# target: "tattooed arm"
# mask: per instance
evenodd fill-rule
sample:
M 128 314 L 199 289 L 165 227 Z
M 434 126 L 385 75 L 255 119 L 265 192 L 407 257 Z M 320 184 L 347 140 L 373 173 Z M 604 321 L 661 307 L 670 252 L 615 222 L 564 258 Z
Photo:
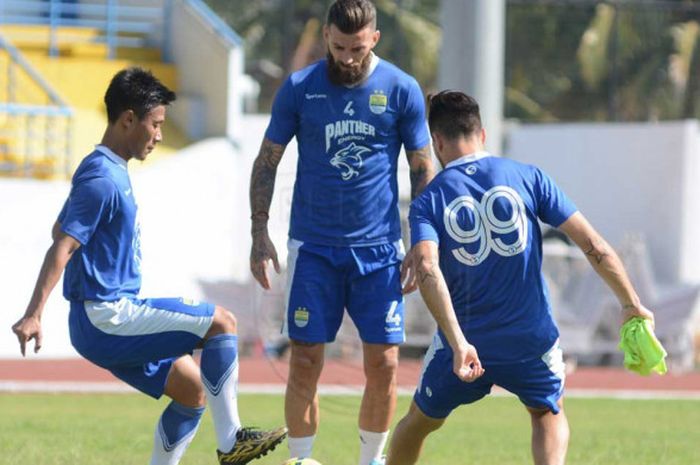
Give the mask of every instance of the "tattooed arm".
M 424 147 L 416 150 L 406 151 L 407 158 L 410 169 L 411 195 L 411 200 L 419 195 L 435 175 L 435 171 L 429 144 Z
M 411 194 L 411 200 L 415 199 L 425 188 L 435 175 L 435 171 L 429 144 L 424 147 L 413 151 L 406 150 L 406 154 L 410 170 Z M 412 248 L 405 256 L 401 266 L 401 282 L 403 283 L 402 292 L 408 294 L 414 291 L 418 286 L 414 272 L 413 259 L 414 252 Z
M 277 169 L 286 146 L 274 143 L 268 139 L 264 138 L 258 155 L 253 166 L 250 185 L 250 200 L 252 227 L 251 226 L 252 244 L 250 259 L 250 268 L 256 280 L 266 289 L 270 289 L 270 283 L 267 273 L 267 262 L 272 260 L 276 272 L 280 274 L 280 268 L 275 247 L 269 237 L 268 228 L 269 210 L 273 193 Z
M 585 254 L 588 261 L 615 294 L 623 309 L 624 321 L 636 316 L 654 320 L 653 313 L 643 306 L 635 290 L 619 257 L 616 253 L 604 239 L 592 226 L 580 212 L 577 212 L 559 227 L 568 237 L 572 239 Z
M 413 248 L 418 285 L 422 296 L 431 313 L 447 340 L 454 353 L 453 371 L 461 380 L 469 382 L 474 380 L 484 373 L 475 347 L 468 343 L 458 323 L 447 286 L 438 264 L 438 247 L 436 243 L 431 241 L 420 241 Z

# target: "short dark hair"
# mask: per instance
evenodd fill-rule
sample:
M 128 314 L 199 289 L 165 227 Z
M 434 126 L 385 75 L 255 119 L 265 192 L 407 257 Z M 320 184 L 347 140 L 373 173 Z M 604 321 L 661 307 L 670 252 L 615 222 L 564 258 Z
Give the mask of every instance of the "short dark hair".
M 429 111 L 428 120 L 430 131 L 439 133 L 450 139 L 455 139 L 461 136 L 469 137 L 482 128 L 479 106 L 476 100 L 470 96 L 458 91 L 445 90 L 433 95 L 428 96 Z
M 326 23 L 327 26 L 334 25 L 344 34 L 354 34 L 370 25 L 376 29 L 376 9 L 373 3 L 368 0 L 336 0 L 329 8 Z
M 151 110 L 160 105 L 168 105 L 176 99 L 176 94 L 160 82 L 150 71 L 137 67 L 129 67 L 118 72 L 112 79 L 105 94 L 104 101 L 106 105 L 108 121 L 113 124 L 124 111 L 132 110 L 141 121 Z

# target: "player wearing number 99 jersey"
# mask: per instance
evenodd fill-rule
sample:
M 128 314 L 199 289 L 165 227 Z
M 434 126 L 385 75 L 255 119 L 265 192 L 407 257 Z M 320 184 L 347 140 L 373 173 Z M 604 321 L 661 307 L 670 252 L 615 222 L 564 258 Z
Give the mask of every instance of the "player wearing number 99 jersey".
M 532 451 L 535 464 L 564 464 L 570 430 L 563 409 L 564 365 L 558 343 L 558 330 L 552 317 L 546 286 L 541 272 L 542 240 L 538 219 L 558 228 L 583 250 L 594 269 L 614 291 L 622 307 L 625 321 L 636 316 L 653 320 L 653 314 L 642 306 L 619 258 L 553 181 L 538 168 L 491 156 L 483 150 L 485 137 L 476 100 L 460 92 L 444 91 L 430 98 L 429 124 L 435 153 L 444 169 L 412 204 L 409 215 L 413 247 L 409 256 L 422 296 L 440 329 L 425 357 L 423 369 L 410 410 L 397 426 L 385 465 L 411 465 L 417 461 L 425 437 L 440 427 L 454 408 L 477 401 L 487 395 L 495 383 L 516 395 L 530 412 L 532 427 Z
M 409 215 L 413 245 L 425 239 L 439 244 L 439 263 L 449 289 L 456 316 L 468 340 L 477 347 L 483 363 L 515 362 L 539 357 L 555 344 L 559 333 L 551 315 L 546 286 L 540 271 L 542 259 L 541 236 L 538 219 L 557 228 L 576 211 L 576 207 L 546 174 L 538 168 L 507 159 L 495 157 L 485 152 L 476 152 L 448 163 L 423 193 L 412 203 Z

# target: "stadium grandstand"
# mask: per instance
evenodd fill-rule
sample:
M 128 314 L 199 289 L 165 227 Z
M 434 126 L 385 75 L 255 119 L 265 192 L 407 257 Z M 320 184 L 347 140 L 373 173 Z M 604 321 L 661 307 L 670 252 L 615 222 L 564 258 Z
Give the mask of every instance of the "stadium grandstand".
M 171 153 L 192 141 L 207 136 L 235 137 L 233 119 L 237 117 L 240 84 L 232 85 L 242 77 L 241 39 L 211 11 L 204 2 L 198 0 L 90 1 L 60 0 L 7 0 L 0 3 L 0 115 L 0 170 L 4 175 L 42 178 L 69 177 L 81 157 L 91 145 L 104 122 L 102 98 L 107 82 L 116 71 L 128 65 L 135 64 L 151 70 L 167 85 L 178 90 L 180 103 L 170 116 L 173 122 L 166 127 L 168 137 L 159 155 Z M 202 68 L 211 71 L 203 86 Z

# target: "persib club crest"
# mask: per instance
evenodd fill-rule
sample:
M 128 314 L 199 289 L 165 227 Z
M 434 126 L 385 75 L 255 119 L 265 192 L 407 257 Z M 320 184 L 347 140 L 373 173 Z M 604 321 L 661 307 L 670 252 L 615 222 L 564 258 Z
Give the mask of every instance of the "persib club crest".
M 380 90 L 375 90 L 369 97 L 369 107 L 372 113 L 377 114 L 377 115 L 382 114 L 386 111 L 387 105 L 388 100 L 386 95 Z
M 309 319 L 309 311 L 304 307 L 298 307 L 294 313 L 294 321 L 297 327 L 303 328 L 303 327 L 307 326 Z
M 362 146 L 358 146 L 354 142 L 336 152 L 330 160 L 330 164 L 341 171 L 341 176 L 344 181 L 350 180 L 354 177 L 359 175 L 359 170 L 363 164 L 363 160 L 362 155 L 370 151 L 370 149 Z

